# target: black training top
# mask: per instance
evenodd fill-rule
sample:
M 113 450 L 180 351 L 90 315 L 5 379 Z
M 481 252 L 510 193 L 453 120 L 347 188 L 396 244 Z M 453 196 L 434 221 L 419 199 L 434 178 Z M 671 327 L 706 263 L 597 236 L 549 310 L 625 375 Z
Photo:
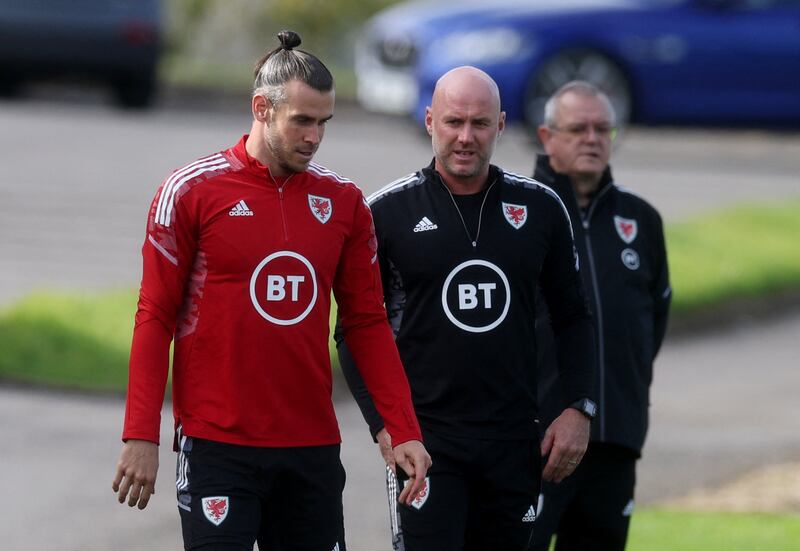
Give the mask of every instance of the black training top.
M 432 165 L 382 188 L 369 198 L 378 236 L 378 253 L 388 314 L 412 391 L 414 405 L 422 428 L 458 436 L 498 439 L 538 437 L 538 423 L 535 323 L 537 285 L 541 285 L 559 342 L 560 366 L 569 397 L 594 397 L 594 346 L 592 325 L 581 282 L 569 217 L 561 200 L 551 189 L 529 178 L 509 173 L 491 165 L 487 186 L 478 196 L 454 197 Z M 336 334 L 342 368 L 374 436 L 383 426 L 340 335 Z

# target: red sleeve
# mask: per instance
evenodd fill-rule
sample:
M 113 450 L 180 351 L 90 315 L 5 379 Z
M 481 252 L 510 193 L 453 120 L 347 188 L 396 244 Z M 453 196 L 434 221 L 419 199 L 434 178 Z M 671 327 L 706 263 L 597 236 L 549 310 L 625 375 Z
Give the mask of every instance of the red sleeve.
M 409 385 L 391 332 L 383 302 L 383 294 L 377 257 L 377 242 L 370 210 L 359 190 L 359 197 L 355 207 L 352 230 L 344 246 L 334 285 L 334 292 L 337 302 L 344 337 L 378 410 L 395 445 L 411 440 L 421 440 L 421 432 L 412 404 Z
M 169 349 L 174 334 L 179 310 L 183 301 L 185 284 L 196 250 L 196 241 L 191 218 L 185 208 L 185 204 L 173 200 L 168 208 L 167 201 L 160 202 L 160 198 L 166 183 L 160 189 L 150 208 L 146 236 L 142 249 L 143 263 L 143 273 L 135 322 L 129 366 L 129 377 L 123 434 L 122 439 L 141 439 L 159 443 L 160 417 L 169 367 Z

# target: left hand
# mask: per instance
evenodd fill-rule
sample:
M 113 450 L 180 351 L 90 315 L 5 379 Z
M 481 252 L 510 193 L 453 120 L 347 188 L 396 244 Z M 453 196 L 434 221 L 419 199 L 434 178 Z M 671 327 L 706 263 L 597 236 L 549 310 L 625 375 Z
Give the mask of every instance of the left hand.
M 395 447 L 393 451 L 396 465 L 404 470 L 409 479 L 398 498 L 399 502 L 410 505 L 424 487 L 426 474 L 432 463 L 430 456 L 421 441 L 416 440 L 411 440 Z
M 590 420 L 581 412 L 573 408 L 567 408 L 562 413 L 546 430 L 541 446 L 541 457 L 549 456 L 542 474 L 544 480 L 559 483 L 576 469 L 587 449 L 590 433 Z

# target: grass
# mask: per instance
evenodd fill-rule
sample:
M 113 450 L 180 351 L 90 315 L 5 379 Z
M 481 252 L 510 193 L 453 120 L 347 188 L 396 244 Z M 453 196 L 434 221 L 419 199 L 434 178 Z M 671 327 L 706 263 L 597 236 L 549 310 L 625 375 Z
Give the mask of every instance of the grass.
M 745 551 L 758 550 L 781 551 L 795 551 L 800 540 L 800 516 L 784 514 L 736 513 L 681 511 L 654 508 L 638 510 L 632 518 L 627 551 Z
M 41 384 L 83 389 L 110 390 L 123 390 L 127 383 L 127 360 L 132 335 L 133 317 L 136 306 L 136 294 L 131 291 L 118 291 L 98 295 L 40 292 L 31 294 L 0 314 L 0 378 Z
M 778 204 L 762 204 L 744 205 L 668 227 L 666 233 L 674 300 L 673 306 L 676 312 L 685 313 L 733 300 L 763 296 L 800 288 L 800 200 L 795 199 Z
M 117 291 L 103 294 L 67 294 L 55 292 L 37 292 L 21 300 L 0 314 L 0 379 L 83 389 L 123 391 L 127 382 L 127 363 L 137 296 L 133 291 Z M 667 241 L 675 300 L 673 306 L 675 313 L 689 314 L 744 297 L 765 296 L 788 290 L 800 290 L 800 199 L 774 205 L 753 205 L 737 207 L 667 228 Z

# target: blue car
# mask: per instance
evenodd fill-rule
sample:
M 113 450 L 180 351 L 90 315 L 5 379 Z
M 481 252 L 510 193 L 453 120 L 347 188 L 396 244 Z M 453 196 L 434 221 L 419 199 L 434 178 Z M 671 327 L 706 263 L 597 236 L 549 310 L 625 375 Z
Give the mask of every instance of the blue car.
M 540 123 L 545 99 L 563 83 L 576 78 L 595 82 L 611 96 L 621 125 L 631 121 L 649 124 L 769 125 L 800 126 L 800 0 L 615 0 L 444 1 L 403 2 L 378 14 L 366 25 L 355 56 L 359 101 L 369 110 L 407 114 L 422 121 L 437 78 L 452 67 L 467 64 L 482 68 L 497 81 L 508 120 L 524 122 L 533 129 Z

